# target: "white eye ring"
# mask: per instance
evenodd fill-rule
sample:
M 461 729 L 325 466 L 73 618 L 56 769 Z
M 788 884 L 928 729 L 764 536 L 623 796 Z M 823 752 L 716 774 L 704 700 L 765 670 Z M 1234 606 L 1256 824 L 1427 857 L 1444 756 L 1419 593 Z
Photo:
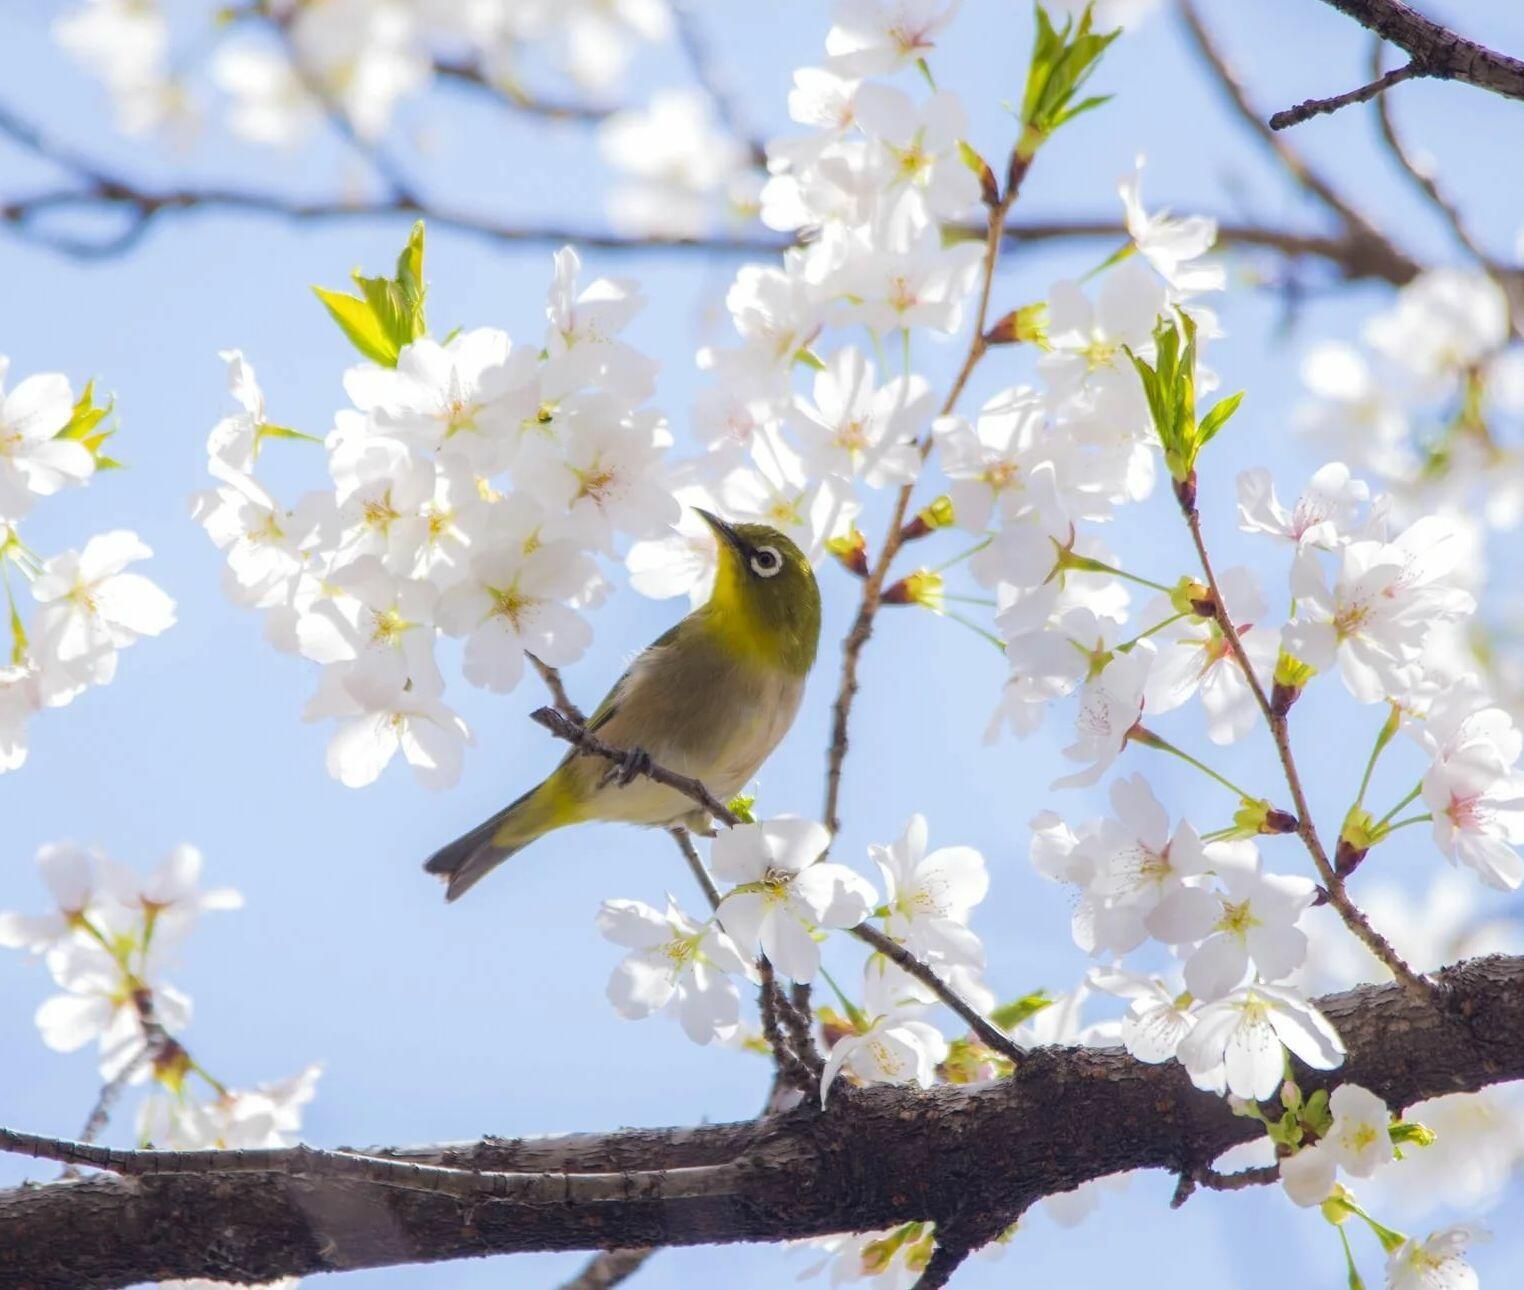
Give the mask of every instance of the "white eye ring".
M 779 552 L 771 546 L 764 546 L 756 549 L 750 560 L 750 566 L 754 573 L 762 577 L 769 578 L 776 575 L 782 568 L 783 562 Z

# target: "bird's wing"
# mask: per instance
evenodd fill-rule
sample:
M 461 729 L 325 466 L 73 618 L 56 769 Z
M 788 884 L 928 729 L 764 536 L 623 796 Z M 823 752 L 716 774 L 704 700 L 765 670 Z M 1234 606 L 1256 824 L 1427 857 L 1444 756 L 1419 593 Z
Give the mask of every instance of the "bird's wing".
M 589 718 L 586 728 L 589 732 L 596 732 L 608 722 L 618 710 L 627 683 L 652 653 L 670 644 L 676 637 L 683 623 L 679 622 L 662 634 L 637 657 L 620 677 Z M 575 748 L 566 760 L 576 754 Z

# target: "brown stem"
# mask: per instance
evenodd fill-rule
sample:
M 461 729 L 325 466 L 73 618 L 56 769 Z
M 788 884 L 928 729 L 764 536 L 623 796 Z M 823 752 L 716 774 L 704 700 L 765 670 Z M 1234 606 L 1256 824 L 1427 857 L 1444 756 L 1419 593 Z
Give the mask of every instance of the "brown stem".
M 1025 1055 L 1021 1048 L 961 996 L 930 967 L 870 923 L 862 923 L 850 929 L 850 934 L 866 943 L 888 958 L 908 974 L 934 991 L 938 998 L 964 1021 L 983 1044 L 1018 1065 Z
M 1291 796 L 1297 820 L 1296 832 L 1315 865 L 1329 902 L 1350 930 L 1407 990 L 1428 1001 L 1437 999 L 1435 985 L 1414 972 L 1349 897 L 1343 880 L 1331 863 L 1316 828 L 1291 747 L 1287 715 L 1276 710 L 1252 666 L 1222 594 L 1204 540 L 1198 511 L 1191 505 L 1184 513 L 1198 557 L 1211 594 L 1215 620 L 1242 672 L 1269 727 Z
M 1278 111 L 1269 118 L 1270 129 L 1278 131 L 1289 128 L 1319 115 L 1333 113 L 1347 106 L 1377 98 L 1390 88 L 1408 79 L 1426 74 L 1417 63 L 1411 62 L 1403 66 L 1381 74 L 1367 84 L 1334 96 L 1305 100 L 1291 108 Z
M 1351 240 L 1367 246 L 1377 257 L 1407 258 L 1394 244 L 1320 172 L 1314 168 L 1279 134 L 1268 126 L 1261 110 L 1251 102 L 1243 84 L 1231 67 L 1201 17 L 1194 0 L 1179 0 L 1179 8 L 1189 34 L 1203 62 L 1228 103 L 1244 124 L 1271 153 L 1296 183 L 1337 217 Z
M 739 823 L 739 818 L 698 779 L 676 773 L 647 759 L 643 762 L 631 761 L 636 750 L 615 747 L 592 734 L 580 723 L 572 720 L 555 708 L 541 707 L 530 714 L 531 719 L 544 727 L 557 737 L 573 745 L 584 753 L 631 766 L 634 773 L 670 788 L 694 801 L 715 819 L 731 827 Z
M 890 566 L 905 540 L 904 530 L 914 487 L 913 482 L 899 489 L 884 542 L 863 583 L 858 611 L 843 643 L 841 677 L 832 710 L 832 729 L 827 751 L 826 787 L 823 818 L 833 836 L 840 831 L 839 804 L 843 765 L 849 744 L 848 731 L 852 707 L 858 688 L 857 672 L 861 654 L 870 637 Z M 968 350 L 939 413 L 946 416 L 955 407 L 973 371 L 989 346 L 985 338 L 993 279 L 1009 211 L 1018 194 L 1029 163 L 1013 164 L 1010 183 L 1004 195 L 988 211 L 978 304 Z M 929 433 L 919 445 L 922 461 L 928 456 L 932 441 Z
M 1323 0 L 1328 4 L 1405 51 L 1431 77 L 1459 80 L 1507 98 L 1524 99 L 1524 60 L 1505 55 L 1464 37 L 1422 15 L 1401 0 Z
M 580 709 L 571 701 L 558 670 L 544 662 L 534 654 L 526 651 L 525 656 L 540 676 L 550 693 L 556 708 L 569 720 L 585 726 L 588 720 Z

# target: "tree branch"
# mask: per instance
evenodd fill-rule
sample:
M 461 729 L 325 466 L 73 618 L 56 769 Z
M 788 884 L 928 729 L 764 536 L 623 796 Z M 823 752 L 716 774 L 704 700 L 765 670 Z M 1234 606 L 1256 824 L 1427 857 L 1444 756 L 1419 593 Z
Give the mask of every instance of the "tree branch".
M 1374 256 L 1406 258 L 1401 251 L 1319 171 L 1312 167 L 1289 142 L 1269 127 L 1261 110 L 1251 102 L 1246 88 L 1231 66 L 1202 19 L 1193 0 L 1179 0 L 1179 9 L 1187 30 L 1203 63 L 1228 104 L 1247 127 L 1280 164 L 1295 183 L 1329 210 L 1340 222 L 1351 240 L 1369 245 Z
M 1270 129 L 1278 131 L 1288 128 L 1322 114 L 1331 114 L 1347 106 L 1377 98 L 1389 88 L 1405 80 L 1425 74 L 1415 61 L 1383 73 L 1367 84 L 1334 96 L 1305 100 L 1291 108 L 1278 111 L 1269 118 Z
M 753 1122 L 427 1149 L 434 1159 L 474 1160 L 497 1169 L 550 1169 L 573 1183 L 558 1196 L 549 1182 L 497 1199 L 414 1190 L 344 1173 L 313 1176 L 288 1166 L 310 1159 L 310 1148 L 268 1153 L 265 1172 L 154 1173 L 27 1186 L 0 1193 L 0 1282 L 40 1290 L 91 1290 L 168 1277 L 207 1277 L 258 1282 L 284 1276 L 532 1250 L 620 1248 L 786 1239 L 926 1220 L 999 1230 L 1034 1200 L 1111 1173 L 1144 1167 L 1193 1172 L 1262 1130 L 1218 1098 L 1194 1089 L 1178 1064 L 1144 1065 L 1115 1049 L 1034 1049 L 1013 1078 L 987 1085 L 837 1090 L 828 1113 L 792 1113 Z M 1447 1007 L 1416 1000 L 1396 985 L 1370 986 L 1317 1001 L 1347 1042 L 1348 1058 L 1339 1071 L 1295 1070 L 1304 1092 L 1356 1081 L 1399 1109 L 1422 1099 L 1524 1077 L 1524 958 L 1495 956 L 1443 971 Z M 713 1190 L 637 1181 L 714 1165 L 704 1177 Z M 578 1184 L 578 1169 L 607 1180 Z
M 850 934 L 869 945 L 877 952 L 883 954 L 908 974 L 934 991 L 938 998 L 960 1017 L 985 1046 L 999 1053 L 1015 1064 L 1019 1064 L 1025 1057 L 1024 1050 L 964 999 L 930 967 L 870 923 L 864 923 L 850 929 Z
M 1524 99 L 1524 61 L 1498 52 L 1463 37 L 1417 12 L 1401 0 L 1322 0 L 1326 3 L 1405 51 L 1426 76 L 1458 80 L 1507 98 Z
M 651 762 L 648 756 L 638 764 L 630 761 L 637 750 L 615 747 L 593 735 L 584 726 L 569 719 L 556 708 L 542 707 L 531 713 L 531 719 L 584 753 L 603 758 L 618 766 L 629 764 L 635 766 L 634 773 L 670 788 L 694 801 L 715 819 L 729 826 L 739 824 L 739 818 L 698 779 L 677 773 Z

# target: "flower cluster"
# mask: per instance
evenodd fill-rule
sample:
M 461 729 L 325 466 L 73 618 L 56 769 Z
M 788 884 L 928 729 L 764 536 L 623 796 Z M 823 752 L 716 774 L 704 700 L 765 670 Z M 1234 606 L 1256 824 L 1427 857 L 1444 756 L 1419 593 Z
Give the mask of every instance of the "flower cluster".
M 738 978 L 757 980 L 753 956 L 761 954 L 778 973 L 805 984 L 822 975 L 819 941 L 829 929 L 852 929 L 871 917 L 881 919 L 884 933 L 966 997 L 986 1003 L 992 998 L 980 980 L 985 961 L 983 945 L 967 921 L 989 887 L 983 857 L 969 847 L 948 847 L 928 853 L 928 822 L 917 814 L 895 844 L 869 848 L 888 892 L 882 905 L 871 883 L 846 865 L 824 859 L 831 835 L 817 822 L 786 816 L 733 826 L 715 838 L 709 862 L 715 877 L 728 884 L 712 917 L 701 924 L 684 914 L 669 895 L 666 915 L 636 900 L 605 901 L 597 918 L 603 936 L 633 951 L 614 969 L 608 994 L 620 1015 L 634 1020 L 664 1009 L 676 1016 L 694 1042 L 735 1041 L 740 1037 Z M 927 1017 L 938 996 L 879 953 L 866 962 L 861 1005 L 843 995 L 830 1027 L 835 1038 L 819 1084 L 822 1103 L 839 1073 L 859 1083 L 934 1083 L 952 1047 Z
M 66 376 L 56 373 L 32 375 L 6 389 L 9 360 L 0 354 L 0 573 L 6 592 L 9 648 L 0 653 L 0 774 L 21 767 L 28 755 L 27 726 L 40 709 L 67 705 L 91 686 L 109 684 L 116 674 L 119 651 L 144 636 L 158 635 L 175 622 L 175 604 L 160 588 L 127 567 L 152 553 L 133 531 L 115 530 L 95 535 L 81 547 L 44 558 L 23 541 L 21 529 L 36 500 L 87 483 L 97 470 L 116 465 L 102 450 L 113 431 L 103 426 L 112 409 L 96 405 L 91 384 L 76 399 Z M 26 582 L 37 609 L 26 618 L 14 583 Z
M 255 143 L 290 146 L 306 138 L 332 112 L 361 140 L 374 141 L 388 129 L 401 105 L 424 94 L 439 76 L 465 73 L 513 102 L 529 98 L 529 63 L 544 64 L 576 86 L 603 92 L 616 83 L 639 45 L 669 38 L 672 18 L 664 0 L 520 0 L 513 4 L 483 4 L 468 0 L 326 0 L 320 4 L 274 0 L 230 10 L 211 33 L 185 33 L 216 42 L 209 75 L 227 100 L 227 123 L 235 133 Z M 56 20 L 55 37 L 67 52 L 104 83 L 111 94 L 120 128 L 133 135 L 196 124 L 196 88 L 187 78 L 188 59 L 174 55 L 178 36 L 166 7 L 155 0 L 85 0 Z
M 578 288 L 579 259 L 570 248 L 556 254 L 544 337 L 535 345 L 516 344 L 501 330 L 480 327 L 439 341 L 427 336 L 422 311 L 422 228 L 401 257 L 397 279 L 358 279 L 366 298 L 320 293 L 347 335 L 370 360 L 347 370 L 343 384 L 354 406 L 339 411 L 324 441 L 332 485 L 285 506 L 255 478 L 259 455 L 269 440 L 311 438 L 270 421 L 252 367 L 239 352 L 225 354 L 238 411 L 215 426 L 208 440 L 209 468 L 218 485 L 194 499 L 193 512 L 228 558 L 227 588 L 235 600 L 265 613 L 269 641 L 323 666 L 307 718 L 338 718 L 327 766 L 347 786 L 371 784 L 400 750 L 422 783 L 439 788 L 456 782 L 469 732 L 443 701 L 445 680 L 435 658 L 440 633 L 464 639 L 464 679 L 498 694 L 514 689 L 529 658 L 554 667 L 574 662 L 592 640 L 584 612 L 607 594 L 597 557 L 612 555 L 619 537 L 647 538 L 667 530 L 680 509 L 664 481 L 663 452 L 670 438 L 661 416 L 646 406 L 655 367 L 618 338 L 644 301 L 628 281 L 600 279 Z M 400 310 L 377 315 L 369 303 L 388 292 Z
M 96 1043 L 101 1077 L 113 1086 L 154 1081 L 137 1112 L 137 1141 L 170 1149 L 285 1146 L 297 1140 L 302 1106 L 312 1099 L 320 1069 L 314 1065 L 286 1080 L 245 1090 L 231 1088 L 211 1075 L 188 1051 L 180 1037 L 191 1017 L 191 999 L 165 978 L 175 954 L 204 913 L 241 907 L 242 896 L 230 888 L 201 889 L 203 857 L 193 846 L 180 845 L 147 877 L 104 855 L 59 843 L 41 848 L 36 863 L 53 902 L 45 914 L 0 912 L 0 945 L 41 957 L 59 991 L 40 1005 L 35 1019 L 45 1045 L 69 1053 Z

